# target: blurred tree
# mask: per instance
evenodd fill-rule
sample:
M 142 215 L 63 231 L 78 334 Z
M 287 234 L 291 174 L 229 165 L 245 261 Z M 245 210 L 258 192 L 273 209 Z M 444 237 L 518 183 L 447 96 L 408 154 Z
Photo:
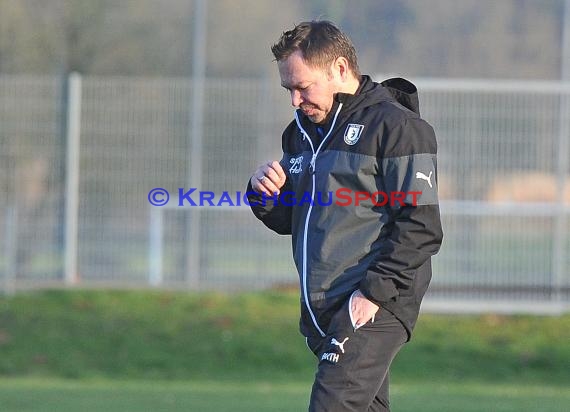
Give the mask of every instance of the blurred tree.
M 556 6 L 561 0 L 545 0 L 540 2 L 519 0 L 504 1 L 484 0 L 466 0 L 459 2 L 444 0 L 433 0 L 429 2 L 414 0 L 403 0 L 414 13 L 414 22 L 401 32 L 400 41 L 402 46 L 392 63 L 405 73 L 433 77 L 493 77 L 516 78 L 557 78 L 561 18 L 556 13 Z
M 116 74 L 187 75 L 190 44 L 188 37 L 192 2 L 185 0 L 169 0 L 165 2 L 150 0 L 127 0 L 119 2 L 107 0 L 0 0 L 0 57 L 12 63 L 0 65 L 0 71 L 9 72 L 56 73 L 60 72 L 77 71 L 88 74 Z
M 396 72 L 408 76 L 469 77 L 559 78 L 561 25 L 563 0 L 466 0 L 459 2 L 452 0 L 372 0 L 350 3 L 339 0 L 292 0 L 285 3 L 274 0 L 208 0 L 207 42 L 208 75 L 216 77 L 245 77 L 256 78 L 274 72 L 269 48 L 282 32 L 300 21 L 321 18 L 333 20 L 351 35 L 357 47 L 363 72 Z M 27 73 L 58 73 L 75 69 L 86 74 L 100 74 L 186 76 L 191 73 L 194 0 L 0 0 L 0 72 Z
M 99 55 L 105 48 L 105 43 L 101 41 L 104 33 L 101 29 L 104 25 L 106 14 L 107 1 L 74 0 L 76 1 L 58 1 L 55 6 L 58 11 L 55 21 L 59 29 L 56 33 L 60 35 L 63 48 L 63 72 L 70 72 L 75 71 L 83 73 L 88 72 L 97 60 Z M 34 9 L 41 10 L 41 4 L 36 4 Z
M 274 69 L 272 62 L 273 57 L 270 51 L 271 45 L 275 43 L 283 31 L 291 27 L 300 20 L 302 2 L 297 0 L 285 2 L 274 0 L 259 1 L 255 0 L 218 0 L 214 2 L 208 2 L 208 46 L 209 76 L 226 76 L 231 72 L 234 76 L 249 77 L 258 77 Z
M 25 3 L 15 0 L 0 0 L 0 72 L 27 72 L 36 70 L 46 63 L 45 54 L 43 50 L 45 43 L 44 39 L 28 10 Z

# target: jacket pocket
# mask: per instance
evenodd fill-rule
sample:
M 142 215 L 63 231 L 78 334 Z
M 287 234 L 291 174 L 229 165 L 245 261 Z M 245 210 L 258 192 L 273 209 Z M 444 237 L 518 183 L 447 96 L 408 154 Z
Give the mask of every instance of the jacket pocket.
M 344 301 L 340 307 L 335 311 L 331 318 L 327 329 L 326 330 L 327 336 L 333 336 L 339 334 L 343 334 L 353 332 L 354 328 L 351 317 L 352 315 L 350 312 L 350 298 L 345 297 Z

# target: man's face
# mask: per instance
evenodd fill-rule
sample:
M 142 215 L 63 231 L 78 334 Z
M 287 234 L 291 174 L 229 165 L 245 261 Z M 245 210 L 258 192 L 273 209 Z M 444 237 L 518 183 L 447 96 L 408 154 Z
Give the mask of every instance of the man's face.
M 332 64 L 330 72 L 317 68 L 312 68 L 307 65 L 303 59 L 300 51 L 296 51 L 285 60 L 278 62 L 278 67 L 281 80 L 281 85 L 290 92 L 293 107 L 299 107 L 308 118 L 314 123 L 322 123 L 326 121 L 327 117 L 331 110 L 333 105 L 334 94 L 339 91 L 338 77 Z

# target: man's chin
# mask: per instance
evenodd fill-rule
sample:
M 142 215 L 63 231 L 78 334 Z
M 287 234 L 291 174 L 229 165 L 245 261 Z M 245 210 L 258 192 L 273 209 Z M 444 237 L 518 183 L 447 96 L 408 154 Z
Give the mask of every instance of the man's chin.
M 316 114 L 312 115 L 306 115 L 312 123 L 318 124 L 323 122 L 325 118 L 321 115 L 319 114 Z

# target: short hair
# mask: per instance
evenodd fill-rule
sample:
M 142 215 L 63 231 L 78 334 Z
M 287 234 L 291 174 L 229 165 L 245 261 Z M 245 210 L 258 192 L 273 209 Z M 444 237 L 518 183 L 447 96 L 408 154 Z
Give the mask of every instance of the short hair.
M 301 22 L 291 30 L 283 32 L 278 42 L 270 48 L 277 62 L 285 60 L 292 54 L 297 51 L 301 51 L 304 60 L 308 66 L 329 71 L 331 65 L 337 58 L 342 57 L 346 58 L 348 62 L 349 68 L 356 77 L 360 76 L 355 48 L 349 38 L 334 23 L 325 20 L 319 21 Z

